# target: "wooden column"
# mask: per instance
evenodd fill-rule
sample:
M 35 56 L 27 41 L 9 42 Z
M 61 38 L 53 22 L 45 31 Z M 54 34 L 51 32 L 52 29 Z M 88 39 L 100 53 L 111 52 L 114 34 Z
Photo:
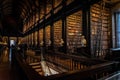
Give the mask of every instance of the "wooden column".
M 87 46 L 86 47 L 88 56 L 89 55 L 91 55 L 91 43 L 90 39 L 91 41 L 90 37 L 91 39 L 90 34 L 91 34 L 90 31 L 90 7 L 88 3 L 88 6 L 83 7 L 83 11 L 82 9 L 83 13 L 82 12 L 83 16 L 82 20 L 83 22 L 82 21 L 83 25 L 82 27 L 83 31 L 82 30 L 83 33 L 82 34 L 84 35 L 86 40 L 87 40 Z
M 7 35 L 8 39 L 8 47 L 10 50 L 10 37 L 8 36 Z
M 38 22 L 38 47 L 40 47 L 40 36 L 39 32 L 40 28 L 39 24 L 40 18 L 40 1 L 39 1 L 38 14 L 39 14 L 38 17 L 39 17 Z
M 50 35 L 51 39 L 50 37 L 51 41 L 51 49 L 54 50 L 54 24 L 53 26 L 54 22 L 54 15 L 53 17 L 54 13 L 53 10 L 54 12 L 53 8 L 54 10 L 54 0 L 52 0 L 51 5 L 52 5 L 51 14 L 52 19 L 51 20 L 51 29 L 50 27 L 51 31 L 50 30 L 51 34 L 50 32 L 51 36 Z
M 63 52 L 66 53 L 67 53 L 67 34 L 66 36 L 67 32 L 67 28 L 66 30 L 67 26 L 66 21 L 67 23 L 66 18 L 66 13 L 65 15 L 66 7 L 66 0 L 63 0 L 62 3 L 63 7 L 62 10 L 63 8 L 62 12 L 63 10 L 62 15 L 62 38 L 64 42 L 63 47 Z
M 39 42 L 40 44 L 39 39 L 39 28 L 37 28 L 37 47 L 39 47 Z
M 43 42 L 44 42 L 43 46 L 45 49 L 46 51 L 46 38 L 45 40 L 46 33 L 45 29 L 46 25 L 45 26 L 46 22 L 46 18 L 45 20 L 46 12 L 46 1 L 44 1 L 44 18 L 43 22 L 44 20 L 43 29 Z

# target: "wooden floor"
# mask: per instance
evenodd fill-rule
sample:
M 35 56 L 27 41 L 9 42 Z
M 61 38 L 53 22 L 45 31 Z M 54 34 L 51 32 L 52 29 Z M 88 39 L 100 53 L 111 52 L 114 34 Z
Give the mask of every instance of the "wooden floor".
M 12 64 L 11 59 L 11 54 L 13 53 L 10 52 L 10 48 L 9 50 L 7 47 L 5 48 L 4 49 L 1 53 L 0 56 L 0 80 L 24 80 L 22 79 L 21 79 L 18 72 L 17 73 L 17 69 L 14 65 L 10 65 Z

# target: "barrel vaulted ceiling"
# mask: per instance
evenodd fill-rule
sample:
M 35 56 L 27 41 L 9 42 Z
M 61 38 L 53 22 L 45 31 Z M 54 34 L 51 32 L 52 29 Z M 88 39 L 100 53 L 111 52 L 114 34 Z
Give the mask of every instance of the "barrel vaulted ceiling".
M 0 0 L 0 33 L 3 33 L 3 35 L 14 36 L 16 36 L 22 33 L 22 26 L 24 18 L 31 13 L 31 12 L 39 7 L 39 1 L 43 2 L 41 1 L 43 0 Z
M 22 33 L 23 25 L 22 25 L 24 20 L 29 16 L 30 16 L 33 11 L 40 9 L 41 5 L 45 2 L 43 1 L 51 1 L 49 0 L 0 0 L 0 33 L 3 33 L 3 35 L 14 36 L 16 36 Z M 120 2 L 120 0 L 102 0 L 107 2 L 109 3 L 112 4 L 114 3 L 115 4 L 119 2 Z M 85 0 L 88 1 L 93 1 L 91 0 Z

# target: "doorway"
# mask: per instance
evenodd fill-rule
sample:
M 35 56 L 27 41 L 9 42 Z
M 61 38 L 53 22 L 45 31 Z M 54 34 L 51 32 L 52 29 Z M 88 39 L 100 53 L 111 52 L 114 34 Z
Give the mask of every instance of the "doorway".
M 15 40 L 10 40 L 10 47 L 13 46 L 15 46 Z
M 14 39 L 10 39 L 10 48 L 9 59 L 10 63 L 12 59 L 12 50 L 13 46 L 17 45 L 16 44 L 15 40 Z

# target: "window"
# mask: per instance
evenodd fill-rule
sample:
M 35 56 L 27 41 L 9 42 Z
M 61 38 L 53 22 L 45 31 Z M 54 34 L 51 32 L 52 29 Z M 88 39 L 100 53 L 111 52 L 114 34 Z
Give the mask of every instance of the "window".
M 118 48 L 120 48 L 120 12 L 116 12 L 115 15 L 115 40 L 116 44 L 115 42 L 116 45 L 114 45 Z

